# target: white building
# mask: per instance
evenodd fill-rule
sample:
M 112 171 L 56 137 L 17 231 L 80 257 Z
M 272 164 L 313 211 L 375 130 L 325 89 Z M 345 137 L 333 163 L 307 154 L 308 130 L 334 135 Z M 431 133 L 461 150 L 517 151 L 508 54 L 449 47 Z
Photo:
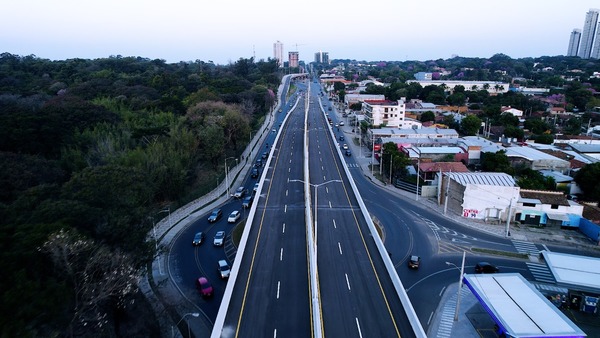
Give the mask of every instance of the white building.
M 577 226 L 579 225 L 578 221 L 583 212 L 583 206 L 571 200 L 567 199 L 563 192 L 557 191 L 550 191 L 528 190 L 524 189 L 520 191 L 520 197 L 515 207 L 515 220 L 524 224 L 542 226 L 556 226 L 560 227 Z
M 275 42 L 273 46 L 274 54 L 274 59 L 276 59 L 279 67 L 283 67 L 284 62 L 283 55 L 283 48 L 284 48 L 283 43 L 282 43 L 279 41 L 276 42 Z
M 578 51 L 581 37 L 581 30 L 579 29 L 573 29 L 572 33 L 571 33 L 567 52 L 567 56 L 577 56 Z
M 444 173 L 438 196 L 441 204 L 447 203 L 447 209 L 456 213 L 460 213 L 463 217 L 476 219 L 505 221 L 509 218 L 511 218 L 510 214 L 520 197 L 519 193 L 520 189 L 516 184 L 513 177 L 504 173 L 478 172 L 480 173 Z
M 504 113 L 509 113 L 516 117 L 517 117 L 521 118 L 523 115 L 523 111 L 509 106 L 507 107 L 503 106 L 501 109 L 501 111 L 504 115 Z
M 348 106 L 349 106 L 356 103 L 361 103 L 365 101 L 366 100 L 385 100 L 385 95 L 381 94 L 382 95 L 376 94 L 346 94 L 344 97 L 344 103 Z
M 367 100 L 363 101 L 362 108 L 366 118 L 366 121 L 373 126 L 377 126 L 398 127 L 402 125 L 404 121 L 406 108 L 404 98 L 395 102 L 387 100 Z

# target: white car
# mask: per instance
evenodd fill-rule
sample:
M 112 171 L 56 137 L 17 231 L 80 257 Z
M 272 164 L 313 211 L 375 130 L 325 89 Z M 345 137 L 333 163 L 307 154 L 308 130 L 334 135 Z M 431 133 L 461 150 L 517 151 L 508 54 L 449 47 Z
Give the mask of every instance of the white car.
M 259 185 L 259 183 L 255 183 L 254 188 L 253 186 L 253 191 L 256 192 L 257 192 Z
M 240 219 L 241 215 L 240 211 L 236 210 L 229 215 L 228 219 L 228 223 L 235 223 Z
M 230 268 L 228 264 L 225 260 L 219 260 L 218 263 L 218 268 L 220 275 L 221 278 L 224 279 L 229 278 L 230 272 Z
M 345 125 L 344 121 L 340 121 L 339 124 L 339 126 L 344 126 Z
M 344 150 L 348 150 L 349 148 L 347 144 L 343 144 L 343 148 Z
M 241 198 L 246 194 L 247 190 L 242 186 L 238 188 L 233 195 L 235 199 L 236 198 Z
M 213 245 L 216 246 L 223 246 L 225 236 L 225 232 L 223 231 L 218 231 L 215 236 L 213 241 Z

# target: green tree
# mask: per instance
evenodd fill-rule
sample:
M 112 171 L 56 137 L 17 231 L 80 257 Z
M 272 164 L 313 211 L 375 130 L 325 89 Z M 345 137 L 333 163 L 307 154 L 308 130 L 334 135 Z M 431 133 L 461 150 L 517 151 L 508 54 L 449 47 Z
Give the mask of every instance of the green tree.
M 554 136 L 551 134 L 547 133 L 543 133 L 543 134 L 536 135 L 534 139 L 535 139 L 536 143 L 545 144 L 552 144 L 554 141 Z
M 514 170 L 511 165 L 507 155 L 506 156 L 506 151 L 502 150 L 496 153 L 490 152 L 481 152 L 481 165 L 482 171 L 491 172 L 503 172 L 513 176 Z
M 431 111 L 427 111 L 423 113 L 422 113 L 420 117 L 420 121 L 422 122 L 435 121 L 436 115 Z
M 523 189 L 548 190 L 552 190 L 552 191 L 556 189 L 556 183 L 554 178 L 545 176 L 540 172 L 529 168 L 525 168 L 518 173 L 517 183 L 520 188 Z
M 460 127 L 463 134 L 467 136 L 471 136 L 476 135 L 481 127 L 482 122 L 481 119 L 474 115 L 469 115 L 467 116 L 461 120 Z
M 586 165 L 578 171 L 574 179 L 575 181 L 584 193 L 585 199 L 591 201 L 600 202 L 600 180 L 598 179 L 600 176 L 600 163 L 595 163 L 591 164 Z

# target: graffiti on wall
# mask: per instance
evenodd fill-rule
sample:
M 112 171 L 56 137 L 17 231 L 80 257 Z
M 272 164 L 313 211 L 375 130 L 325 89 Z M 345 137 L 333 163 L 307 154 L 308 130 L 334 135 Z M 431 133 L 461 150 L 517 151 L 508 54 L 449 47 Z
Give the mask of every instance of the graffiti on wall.
M 474 209 L 463 209 L 463 217 L 468 218 L 477 218 L 479 211 L 480 210 Z

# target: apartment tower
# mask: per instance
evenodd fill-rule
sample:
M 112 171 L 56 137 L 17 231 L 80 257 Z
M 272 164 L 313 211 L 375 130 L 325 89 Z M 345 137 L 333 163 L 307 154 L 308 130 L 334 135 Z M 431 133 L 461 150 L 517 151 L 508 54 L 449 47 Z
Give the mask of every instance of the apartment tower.
M 584 59 L 588 59 L 592 54 L 592 48 L 594 43 L 594 39 L 596 35 L 596 30 L 598 21 L 599 11 L 598 9 L 590 9 L 586 14 L 585 20 L 578 53 L 578 56 Z
M 282 42 L 278 41 L 273 44 L 274 55 L 274 59 L 276 59 L 279 67 L 283 67 L 283 61 L 284 63 L 283 56 L 283 43 L 281 43 Z
M 579 48 L 581 36 L 581 30 L 579 29 L 574 29 L 571 33 L 568 47 L 567 56 L 577 56 L 577 55 Z

